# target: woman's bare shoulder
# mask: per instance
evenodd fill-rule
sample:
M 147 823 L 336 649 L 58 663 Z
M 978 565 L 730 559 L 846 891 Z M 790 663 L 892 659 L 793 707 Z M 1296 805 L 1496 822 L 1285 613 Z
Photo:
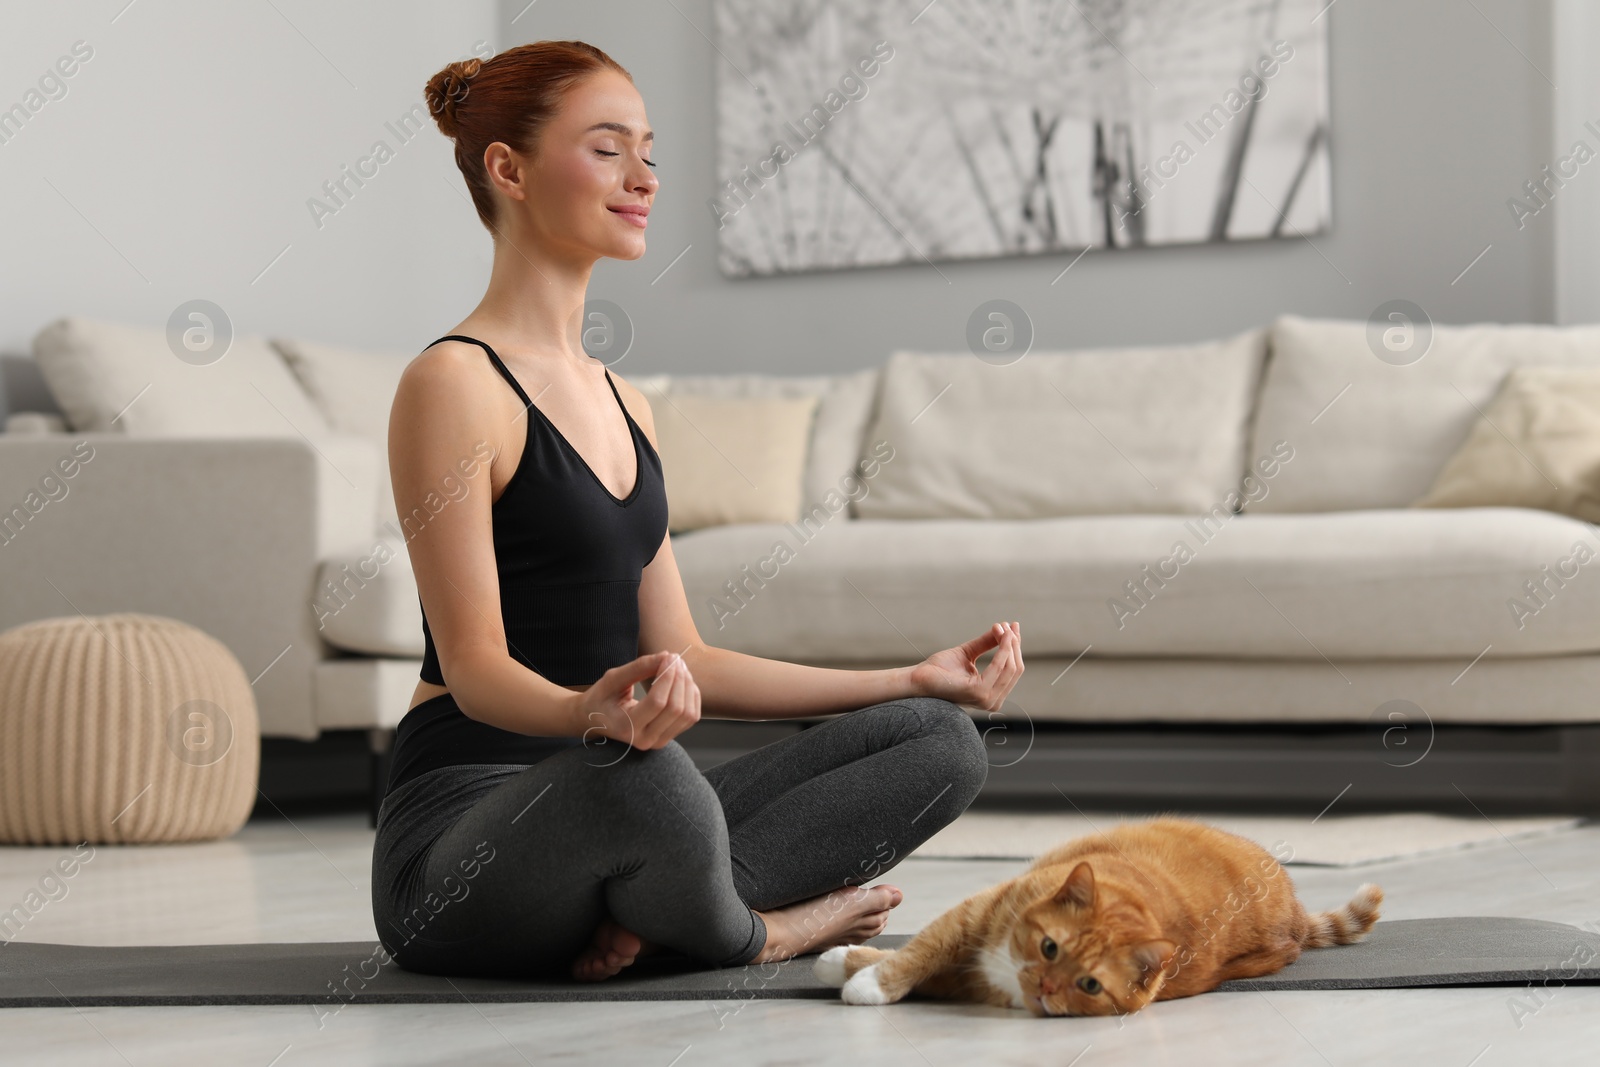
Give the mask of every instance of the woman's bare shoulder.
M 480 346 L 469 342 L 456 340 L 442 340 L 432 345 L 412 358 L 402 374 L 402 381 L 409 378 L 415 383 L 444 384 L 448 381 L 477 378 L 475 374 L 464 374 L 463 371 L 473 371 L 487 363 L 486 354 Z
M 459 341 L 442 341 L 429 347 L 411 359 L 400 375 L 394 400 L 394 411 L 408 419 L 430 412 L 477 420 L 486 402 L 495 396 L 494 373 L 482 348 L 472 343 Z

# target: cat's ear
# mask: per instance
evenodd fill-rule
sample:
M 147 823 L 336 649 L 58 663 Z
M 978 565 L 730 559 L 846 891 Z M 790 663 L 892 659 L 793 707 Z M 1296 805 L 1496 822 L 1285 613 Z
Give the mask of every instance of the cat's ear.
M 1080 861 L 1072 870 L 1063 884 L 1053 897 L 1056 902 L 1081 908 L 1089 908 L 1093 903 L 1095 891 L 1095 881 L 1092 869 L 1087 861 Z
M 1131 950 L 1132 960 L 1142 971 L 1136 983 L 1142 987 L 1148 987 L 1157 974 L 1161 973 L 1178 951 L 1177 943 L 1167 939 L 1152 939 L 1134 945 Z

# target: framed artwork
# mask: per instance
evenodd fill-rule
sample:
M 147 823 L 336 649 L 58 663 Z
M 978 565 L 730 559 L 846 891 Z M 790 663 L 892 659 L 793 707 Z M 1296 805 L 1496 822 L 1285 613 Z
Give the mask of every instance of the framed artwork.
M 1109 248 L 1297 237 L 1326 231 L 1331 219 L 1325 0 L 715 0 L 717 185 L 707 203 L 718 227 L 720 269 L 728 277 Z

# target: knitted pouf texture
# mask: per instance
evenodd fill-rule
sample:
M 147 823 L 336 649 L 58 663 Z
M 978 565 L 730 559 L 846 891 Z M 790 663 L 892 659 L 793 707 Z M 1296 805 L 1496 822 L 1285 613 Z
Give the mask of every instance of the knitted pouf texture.
M 259 768 L 259 726 L 253 690 L 242 666 L 226 645 L 190 624 L 140 612 L 42 619 L 0 633 L 0 842 L 8 844 L 161 843 L 212 839 L 233 834 L 248 818 L 256 796 Z

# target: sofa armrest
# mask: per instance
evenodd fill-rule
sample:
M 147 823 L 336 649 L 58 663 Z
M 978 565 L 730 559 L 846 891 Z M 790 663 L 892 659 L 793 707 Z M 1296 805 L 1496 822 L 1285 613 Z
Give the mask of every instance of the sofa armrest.
M 7 588 L 0 600 L 0 629 L 59 615 L 136 611 L 170 617 L 192 624 L 222 641 L 238 657 L 255 688 L 263 736 L 316 737 L 312 691 L 313 665 L 334 652 L 319 636 L 313 604 L 318 563 L 327 556 L 372 542 L 379 459 L 371 442 L 349 435 L 303 438 L 134 437 L 101 433 L 0 435 L 0 560 Z
M 13 411 L 4 417 L 4 425 L 0 433 L 19 435 L 64 434 L 69 430 L 62 415 L 54 413 L 31 411 Z

